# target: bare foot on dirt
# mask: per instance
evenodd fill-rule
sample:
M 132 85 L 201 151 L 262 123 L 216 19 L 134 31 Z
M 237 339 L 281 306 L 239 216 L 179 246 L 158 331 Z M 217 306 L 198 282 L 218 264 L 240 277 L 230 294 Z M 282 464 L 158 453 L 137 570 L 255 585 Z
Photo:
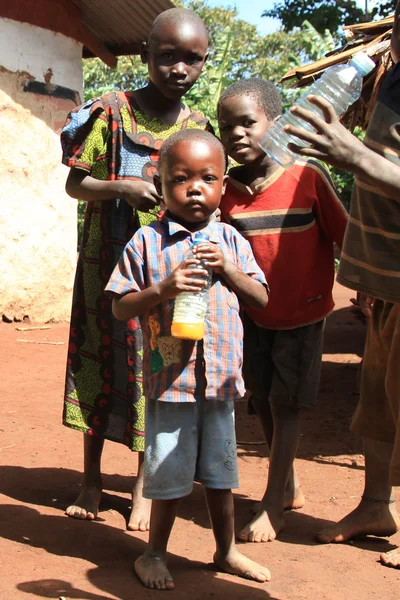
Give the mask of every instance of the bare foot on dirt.
M 397 548 L 389 552 L 380 555 L 380 561 L 386 566 L 388 566 L 400 569 L 400 548 Z
M 81 491 L 75 503 L 69 506 L 65 511 L 67 515 L 72 518 L 84 520 L 94 520 L 97 516 L 102 492 L 101 483 L 100 484 L 87 485 L 83 484 Z
M 138 480 L 133 490 L 132 495 L 132 507 L 127 529 L 131 531 L 139 531 L 144 532 L 149 531 L 150 527 L 151 500 L 147 499 L 143 497 L 143 487 Z
M 323 529 L 317 536 L 318 541 L 322 543 L 339 543 L 358 536 L 372 535 L 380 537 L 385 537 L 390 536 L 397 532 L 400 528 L 400 520 L 394 504 L 389 504 L 369 501 L 362 499 L 360 503 L 355 509 L 336 524 Z
M 274 514 L 274 511 L 268 510 L 268 513 L 265 508 L 261 508 L 252 521 L 242 529 L 238 536 L 240 540 L 248 542 L 269 542 L 274 540 L 283 528 L 284 521 L 283 518 L 283 512 L 281 513 Z
M 136 560 L 134 564 L 134 570 L 144 586 L 151 589 L 164 590 L 173 590 L 175 587 L 173 580 L 168 570 L 164 557 L 148 551 Z
M 285 492 L 284 501 L 284 510 L 297 510 L 302 508 L 305 504 L 305 498 L 301 486 L 295 489 L 294 493 L 289 491 Z M 252 507 L 252 512 L 256 515 L 260 511 L 261 507 L 261 502 L 255 502 Z
M 271 576 L 269 570 L 241 554 L 236 547 L 227 557 L 221 557 L 217 551 L 214 555 L 214 564 L 221 570 L 228 573 L 263 583 L 270 580 Z

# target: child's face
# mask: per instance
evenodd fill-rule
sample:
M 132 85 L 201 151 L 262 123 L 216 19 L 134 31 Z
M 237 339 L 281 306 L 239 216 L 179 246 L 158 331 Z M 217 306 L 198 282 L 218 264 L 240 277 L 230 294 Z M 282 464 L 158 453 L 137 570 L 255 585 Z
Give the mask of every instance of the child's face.
M 193 85 L 199 77 L 207 57 L 208 40 L 203 30 L 197 28 L 191 23 L 185 23 L 181 25 L 172 25 L 161 32 L 150 44 L 144 44 L 141 53 L 142 61 L 148 65 L 149 78 L 156 88 L 168 99 L 180 99 Z
M 214 145 L 202 140 L 181 140 L 172 146 L 161 166 L 159 176 L 154 177 L 157 190 L 163 197 L 163 201 L 170 213 L 180 222 L 191 224 L 201 224 L 208 221 L 209 217 L 218 208 L 221 197 L 224 192 L 227 178 L 224 174 L 225 170 L 225 160 L 222 150 Z
M 266 155 L 260 147 L 259 143 L 264 133 L 272 126 L 274 122 L 268 119 L 263 108 L 252 95 L 237 95 L 226 99 L 222 102 L 219 108 L 218 117 L 221 140 L 228 155 L 240 164 L 250 164 Z

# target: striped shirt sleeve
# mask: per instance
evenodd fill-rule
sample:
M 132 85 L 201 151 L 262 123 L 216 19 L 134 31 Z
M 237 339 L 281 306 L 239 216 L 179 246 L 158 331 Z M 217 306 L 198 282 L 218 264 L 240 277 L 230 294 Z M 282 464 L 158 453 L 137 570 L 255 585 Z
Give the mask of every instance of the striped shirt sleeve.
M 234 245 L 236 250 L 236 266 L 244 273 L 263 284 L 269 289 L 265 276 L 263 272 L 258 265 L 255 259 L 250 243 L 242 235 L 229 225 L 227 225 L 231 231 Z
M 146 288 L 145 277 L 145 265 L 143 257 L 143 244 L 139 235 L 135 234 L 134 238 L 126 245 L 106 287 L 104 291 L 121 296 L 131 292 L 138 292 Z
M 315 161 L 308 161 L 307 166 L 313 169 L 315 177 L 315 186 L 317 206 L 317 216 L 318 222 L 328 238 L 342 249 L 344 234 L 346 229 L 348 216 L 347 212 L 340 198 L 328 172 L 324 167 Z

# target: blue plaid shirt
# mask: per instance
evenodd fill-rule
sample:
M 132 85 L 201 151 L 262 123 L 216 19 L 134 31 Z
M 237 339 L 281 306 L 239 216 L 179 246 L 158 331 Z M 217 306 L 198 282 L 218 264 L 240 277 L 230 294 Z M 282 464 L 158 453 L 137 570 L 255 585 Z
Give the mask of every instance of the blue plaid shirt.
M 245 390 L 241 372 L 243 348 L 243 330 L 239 312 L 239 302 L 236 295 L 218 274 L 214 273 L 209 294 L 209 306 L 206 318 L 204 339 L 199 342 L 178 339 L 171 336 L 171 328 L 174 300 L 169 300 L 161 303 L 140 317 L 144 343 L 143 376 L 144 395 L 148 398 L 171 402 L 194 402 L 202 399 L 219 400 L 235 400 L 244 396 Z M 166 213 L 161 220 L 138 230 L 126 246 L 106 288 L 107 291 L 119 295 L 140 291 L 160 282 L 179 266 L 192 243 L 193 233 L 171 219 Z M 250 245 L 232 226 L 213 220 L 201 231 L 209 236 L 210 241 L 218 244 L 226 257 L 242 271 L 265 285 L 265 277 L 255 261 Z

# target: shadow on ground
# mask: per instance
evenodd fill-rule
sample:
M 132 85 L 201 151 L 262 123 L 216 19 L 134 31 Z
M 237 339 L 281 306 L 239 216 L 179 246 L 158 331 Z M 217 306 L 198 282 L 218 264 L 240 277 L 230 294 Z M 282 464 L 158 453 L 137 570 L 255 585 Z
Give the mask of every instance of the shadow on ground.
M 43 580 L 20 582 L 17 587 L 22 591 L 40 597 L 51 598 L 63 596 L 88 600 L 112 600 L 107 594 L 117 598 L 152 597 L 153 592 L 144 589 L 133 573 L 132 568 L 134 559 L 142 553 L 145 547 L 145 541 L 102 523 L 88 523 L 59 516 L 41 514 L 36 510 L 26 506 L 2 505 L 0 509 L 0 536 L 31 548 L 40 548 L 51 554 L 77 558 L 96 566 L 87 570 L 86 578 L 103 593 L 89 593 L 75 587 L 73 573 L 67 575 L 65 580 Z M 174 593 L 174 599 L 187 598 L 189 590 L 198 589 L 202 578 L 212 579 L 212 582 L 203 581 L 206 589 L 212 586 L 213 594 L 218 597 L 242 598 L 250 594 L 253 599 L 274 600 L 267 590 L 265 586 L 249 588 L 245 581 L 238 578 L 237 582 L 219 578 L 215 570 L 208 565 L 171 554 L 169 560 L 169 566 L 174 575 L 177 589 Z

